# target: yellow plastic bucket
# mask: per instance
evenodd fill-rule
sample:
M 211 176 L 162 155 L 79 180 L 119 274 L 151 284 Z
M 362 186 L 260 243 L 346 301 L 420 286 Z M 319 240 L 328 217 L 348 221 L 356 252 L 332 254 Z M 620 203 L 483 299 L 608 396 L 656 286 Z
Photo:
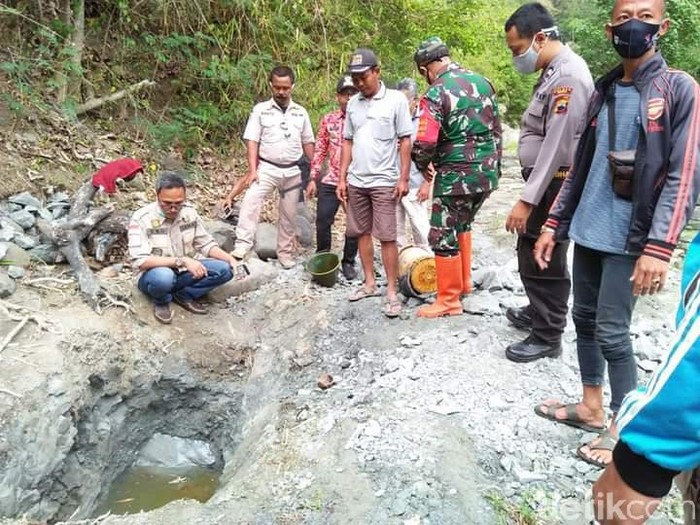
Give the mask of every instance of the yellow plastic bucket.
M 411 295 L 420 296 L 435 293 L 437 288 L 437 279 L 434 254 L 422 248 L 411 245 L 401 249 L 399 253 L 399 279 L 408 289 Z

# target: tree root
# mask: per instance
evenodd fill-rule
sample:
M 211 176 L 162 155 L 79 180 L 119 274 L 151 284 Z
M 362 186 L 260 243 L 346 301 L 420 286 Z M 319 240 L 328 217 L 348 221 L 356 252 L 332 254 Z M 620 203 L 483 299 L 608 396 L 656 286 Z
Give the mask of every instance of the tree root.
M 0 300 L 0 312 L 4 313 L 7 318 L 13 321 L 17 321 L 21 322 L 26 319 L 33 322 L 43 331 L 54 334 L 60 334 L 60 331 L 51 328 L 52 323 L 35 310 L 25 306 L 15 304 Z M 18 312 L 15 314 L 11 312 Z

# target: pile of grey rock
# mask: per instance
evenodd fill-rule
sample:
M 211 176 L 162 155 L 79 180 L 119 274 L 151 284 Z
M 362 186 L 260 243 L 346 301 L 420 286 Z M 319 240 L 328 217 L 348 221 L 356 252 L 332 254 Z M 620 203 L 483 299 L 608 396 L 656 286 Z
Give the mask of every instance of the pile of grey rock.
M 56 192 L 44 203 L 26 191 L 12 196 L 0 202 L 0 298 L 9 297 L 16 289 L 15 280 L 24 278 L 25 270 L 32 260 L 50 264 L 60 262 L 61 255 L 53 244 L 40 233 L 36 222 L 40 218 L 49 222 L 67 215 L 71 204 L 69 195 L 62 192 Z

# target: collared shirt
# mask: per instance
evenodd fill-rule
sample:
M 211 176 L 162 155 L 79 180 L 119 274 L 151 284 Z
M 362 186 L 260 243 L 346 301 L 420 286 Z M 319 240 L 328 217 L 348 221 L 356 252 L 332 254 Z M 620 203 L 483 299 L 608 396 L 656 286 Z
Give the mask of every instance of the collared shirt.
M 565 45 L 542 73 L 534 89 L 532 98 L 521 120 L 521 128 L 518 151 L 521 167 L 533 168 L 521 196 L 521 200 L 537 206 L 559 168 L 571 166 L 578 141 L 585 126 L 585 118 L 589 100 L 594 90 L 594 83 L 586 62 Z
M 255 105 L 249 118 L 243 136 L 244 140 L 259 142 L 259 157 L 280 164 L 292 164 L 298 161 L 303 153 L 302 144 L 314 143 L 314 136 L 310 120 L 307 111 L 300 105 L 292 101 L 284 112 L 273 99 Z M 298 175 L 298 168 L 293 168 L 291 175 Z
M 166 218 L 162 212 L 158 203 L 154 202 L 138 210 L 133 214 L 128 227 L 128 248 L 132 266 L 138 277 L 142 273 L 139 268 L 147 257 L 152 256 L 205 258 L 211 249 L 218 245 L 213 237 L 205 230 L 203 222 L 191 204 L 185 203 L 176 218 L 172 221 Z
M 413 127 L 407 99 L 400 91 L 386 88 L 381 82 L 379 90 L 372 98 L 367 99 L 360 93 L 352 97 L 348 103 L 346 120 L 343 137 L 353 141 L 352 162 L 348 171 L 348 183 L 356 187 L 365 188 L 395 186 L 399 177 L 399 163 L 398 138 L 410 137 Z
M 317 141 L 315 147 L 313 160 L 311 164 L 310 176 L 312 180 L 317 180 L 321 172 L 324 160 L 328 159 L 327 170 L 326 174 L 319 182 L 331 185 L 337 185 L 339 178 L 340 163 L 343 139 L 343 131 L 346 117 L 345 113 L 339 109 L 325 115 L 320 122 Z

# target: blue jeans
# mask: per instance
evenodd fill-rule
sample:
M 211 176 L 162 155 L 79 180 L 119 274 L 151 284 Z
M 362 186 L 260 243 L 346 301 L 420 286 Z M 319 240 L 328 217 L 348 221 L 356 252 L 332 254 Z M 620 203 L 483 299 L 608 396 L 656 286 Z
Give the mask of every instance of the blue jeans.
M 155 304 L 163 305 L 172 302 L 174 296 L 184 302 L 190 302 L 201 297 L 218 286 L 232 279 L 233 275 L 230 263 L 214 259 L 205 259 L 200 261 L 207 269 L 208 276 L 198 280 L 188 271 L 178 272 L 168 267 L 159 267 L 148 270 L 141 276 L 138 282 L 138 289 L 150 297 Z
M 572 314 L 577 334 L 577 350 L 582 383 L 588 386 L 601 386 L 604 381 L 605 366 L 607 362 L 611 391 L 610 409 L 616 414 L 625 395 L 637 387 L 637 367 L 629 332 L 632 313 L 636 300 L 633 294 L 630 280 L 637 257 L 626 255 L 616 255 L 589 249 L 577 244 L 574 250 L 573 273 L 572 277 L 574 298 Z

